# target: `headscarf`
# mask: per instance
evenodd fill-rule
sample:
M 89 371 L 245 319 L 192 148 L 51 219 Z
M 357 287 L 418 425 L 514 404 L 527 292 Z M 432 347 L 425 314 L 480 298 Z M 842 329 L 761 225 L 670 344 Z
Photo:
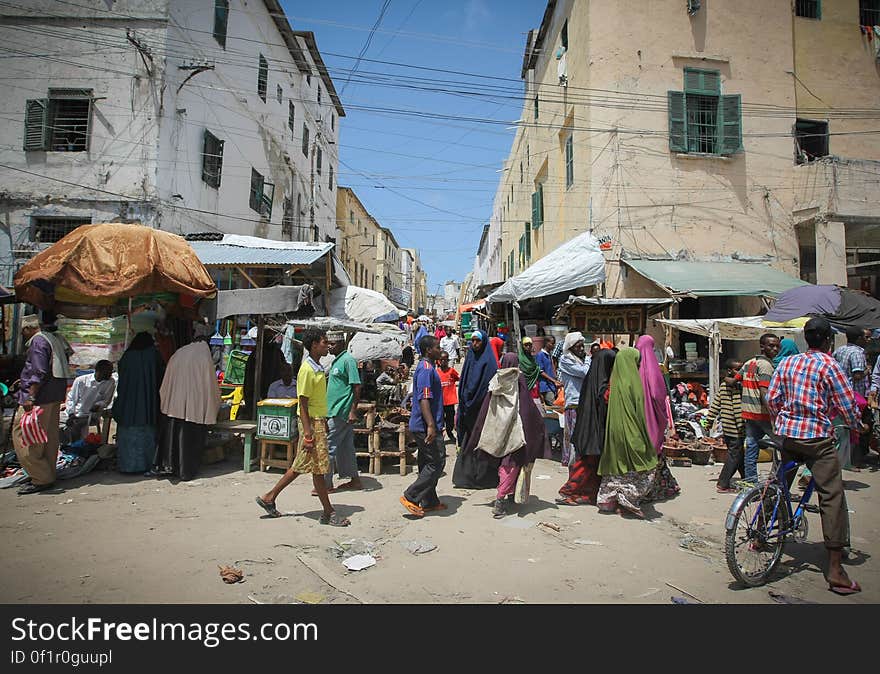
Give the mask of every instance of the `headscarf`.
M 608 406 L 605 397 L 617 353 L 610 349 L 601 349 L 593 357 L 589 372 L 582 385 L 577 412 L 577 420 L 571 438 L 572 443 L 578 456 L 601 455 L 604 443 Z
M 631 472 L 645 472 L 657 467 L 657 453 L 647 429 L 644 412 L 645 395 L 638 369 L 640 355 L 637 349 L 625 346 L 620 348 L 613 365 L 604 444 L 598 471 L 600 475 L 625 475 Z
M 154 338 L 147 332 L 138 332 L 132 340 L 127 350 L 137 351 L 146 349 L 155 345 Z
M 780 343 L 780 352 L 773 360 L 774 367 L 778 367 L 782 360 L 783 359 L 790 356 L 799 354 L 800 352 L 794 340 L 787 338 L 783 338 Z
M 649 335 L 642 335 L 635 344 L 640 354 L 639 375 L 645 392 L 644 405 L 647 429 L 656 450 L 661 450 L 669 420 L 667 404 L 668 391 L 654 351 L 655 340 Z
M 163 375 L 163 366 L 160 354 L 154 343 L 153 337 L 148 332 L 141 332 L 136 335 L 118 363 L 117 369 L 118 375 L 117 394 L 112 409 L 112 415 L 117 424 L 124 426 L 154 426 L 158 420 L 160 404 L 159 391 Z
M 494 353 L 485 340 L 481 340 L 479 348 L 472 347 L 468 350 L 461 372 L 459 383 L 459 404 L 457 418 L 457 430 L 461 439 L 463 429 L 465 435 L 472 429 L 480 410 L 481 405 L 487 393 L 489 384 L 499 366 Z
M 525 378 L 527 386 L 529 390 L 533 389 L 540 376 L 541 369 L 533 355 L 528 354 L 520 347 L 518 357 L 518 365 Z
M 563 354 L 569 353 L 571 350 L 577 343 L 585 340 L 581 332 L 569 332 L 566 336 L 564 341 L 563 348 Z

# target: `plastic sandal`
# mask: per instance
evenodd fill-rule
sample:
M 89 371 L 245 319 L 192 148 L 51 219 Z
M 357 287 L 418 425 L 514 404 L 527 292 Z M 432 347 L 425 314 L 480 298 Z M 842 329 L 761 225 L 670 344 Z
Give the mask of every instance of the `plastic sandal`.
M 829 590 L 837 594 L 842 596 L 849 595 L 861 592 L 861 588 L 856 581 L 851 581 L 851 583 L 849 586 L 845 586 L 829 585 Z
M 269 502 L 263 501 L 262 497 L 256 497 L 255 501 L 260 507 L 264 509 L 269 516 L 274 518 L 281 517 L 281 513 L 277 509 L 274 502 Z
M 328 525 L 338 527 L 347 527 L 352 523 L 346 518 L 340 518 L 337 512 L 335 511 L 328 516 L 322 514 L 318 522 L 323 525 Z

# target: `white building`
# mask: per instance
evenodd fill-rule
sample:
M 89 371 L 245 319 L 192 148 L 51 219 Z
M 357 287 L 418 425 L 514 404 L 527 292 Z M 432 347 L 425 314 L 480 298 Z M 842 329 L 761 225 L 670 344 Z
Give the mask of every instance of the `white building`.
M 211 230 L 283 240 L 329 241 L 335 237 L 339 118 L 345 114 L 311 32 L 292 31 L 278 0 L 78 0 L 74 3 L 31 0 L 19 7 L 5 5 L 0 23 L 0 40 L 4 46 L 0 141 L 0 262 L 5 283 L 10 283 L 17 257 L 26 257 L 41 244 L 54 242 L 80 224 L 108 221 L 139 222 L 177 233 Z

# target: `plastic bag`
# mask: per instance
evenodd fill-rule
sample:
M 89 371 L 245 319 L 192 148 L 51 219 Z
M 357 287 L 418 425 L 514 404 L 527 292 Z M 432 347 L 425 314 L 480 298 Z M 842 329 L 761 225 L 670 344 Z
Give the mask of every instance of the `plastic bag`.
M 48 437 L 45 431 L 40 424 L 40 417 L 43 412 L 42 408 L 34 405 L 30 411 L 23 414 L 20 419 L 20 427 L 24 444 L 29 447 L 47 442 Z

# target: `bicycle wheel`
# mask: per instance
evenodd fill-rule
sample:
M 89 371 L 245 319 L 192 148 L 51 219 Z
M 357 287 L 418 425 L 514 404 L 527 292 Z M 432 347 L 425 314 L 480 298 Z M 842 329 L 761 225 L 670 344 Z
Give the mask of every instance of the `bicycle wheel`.
M 759 485 L 748 492 L 735 510 L 729 514 L 725 542 L 725 555 L 729 569 L 735 579 L 751 587 L 762 585 L 770 578 L 781 558 L 783 543 L 783 533 L 787 519 L 782 491 L 778 485 L 772 484 L 765 489 L 765 485 Z

